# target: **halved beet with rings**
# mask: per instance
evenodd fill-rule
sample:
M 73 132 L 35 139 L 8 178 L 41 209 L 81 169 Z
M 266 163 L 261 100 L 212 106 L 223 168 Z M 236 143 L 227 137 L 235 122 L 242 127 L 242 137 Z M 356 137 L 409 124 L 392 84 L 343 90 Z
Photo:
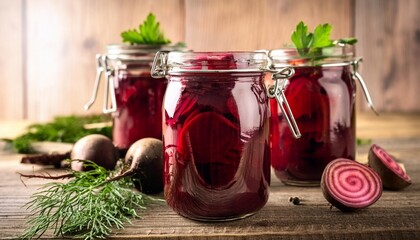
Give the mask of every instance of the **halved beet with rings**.
M 323 194 L 327 201 L 331 203 L 334 206 L 343 211 L 353 211 L 365 208 L 375 203 L 382 196 L 382 182 L 380 177 L 374 170 L 369 167 L 350 159 L 338 158 L 329 163 L 324 170 L 321 180 L 321 187 Z
M 376 171 L 380 176 L 382 180 L 384 188 L 391 190 L 400 190 L 408 186 L 412 183 L 411 179 L 404 170 L 395 160 L 395 159 L 382 148 L 375 144 L 373 144 L 369 150 L 368 159 L 368 165 Z

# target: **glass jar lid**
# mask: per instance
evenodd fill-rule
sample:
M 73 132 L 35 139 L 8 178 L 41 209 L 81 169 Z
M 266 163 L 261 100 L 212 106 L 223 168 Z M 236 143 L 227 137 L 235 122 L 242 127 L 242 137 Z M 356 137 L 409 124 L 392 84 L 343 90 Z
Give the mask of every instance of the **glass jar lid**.
M 157 52 L 162 50 L 165 51 L 172 51 L 177 50 L 182 51 L 185 47 L 181 44 L 177 44 L 155 45 L 139 45 L 117 44 L 111 44 L 106 46 L 107 53 L 105 54 L 109 60 L 138 61 L 142 60 L 152 62 L 156 53 Z
M 316 49 L 307 49 L 285 48 L 277 49 L 269 51 L 268 56 L 270 60 L 270 65 L 275 68 L 289 66 L 297 67 L 302 66 L 336 66 L 349 65 L 353 63 L 355 59 L 355 47 L 352 45 L 345 45 L 339 46 L 328 47 Z
M 266 52 L 262 51 L 249 52 L 241 51 L 215 52 L 200 52 L 160 51 L 156 55 L 152 69 L 152 73 L 157 77 L 162 77 L 168 74 L 195 72 L 203 73 L 240 72 L 262 72 L 266 71 L 268 64 L 268 60 Z

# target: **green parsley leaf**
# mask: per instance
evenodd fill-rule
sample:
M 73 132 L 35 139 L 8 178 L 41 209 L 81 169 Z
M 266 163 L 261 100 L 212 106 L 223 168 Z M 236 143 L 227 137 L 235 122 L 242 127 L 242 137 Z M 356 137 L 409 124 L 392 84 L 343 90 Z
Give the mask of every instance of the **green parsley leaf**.
M 308 26 L 301 21 L 296 27 L 296 30 L 292 34 L 291 39 L 295 46 L 299 50 L 300 55 L 305 56 L 309 53 L 315 51 L 315 49 L 320 48 L 327 47 L 332 45 L 332 41 L 330 38 L 332 27 L 331 25 L 327 24 L 318 25 L 315 29 L 314 33 L 308 32 Z
M 356 38 L 344 38 L 336 40 L 332 40 L 330 36 L 332 31 L 332 26 L 327 23 L 318 25 L 314 30 L 314 32 L 312 33 L 308 31 L 308 26 L 301 20 L 297 25 L 295 30 L 292 34 L 291 39 L 293 43 L 297 49 L 300 55 L 306 57 L 311 57 L 316 58 L 321 53 L 323 48 L 339 45 L 347 44 L 352 45 L 358 42 Z
M 301 21 L 296 27 L 296 29 L 293 33 L 291 39 L 301 55 L 306 55 L 307 52 L 313 41 L 313 35 L 312 33 L 308 33 L 308 27 Z
M 308 27 L 301 21 L 296 27 L 295 33 L 294 31 L 291 38 L 297 49 L 308 48 L 312 43 L 313 39 L 313 35 L 312 33 L 308 33 Z
M 314 39 L 311 46 L 309 47 L 314 48 L 321 48 L 331 46 L 332 42 L 331 38 L 330 40 L 331 29 L 332 31 L 332 26 L 328 24 L 322 24 L 324 25 L 319 25 L 315 28 L 314 33 Z
M 140 25 L 138 30 L 135 29 L 122 32 L 121 35 L 123 42 L 127 42 L 131 44 L 145 44 L 154 45 L 167 44 L 171 42 L 169 39 L 165 38 L 164 34 L 160 28 L 160 23 L 156 21 L 156 17 L 150 12 L 145 21 Z

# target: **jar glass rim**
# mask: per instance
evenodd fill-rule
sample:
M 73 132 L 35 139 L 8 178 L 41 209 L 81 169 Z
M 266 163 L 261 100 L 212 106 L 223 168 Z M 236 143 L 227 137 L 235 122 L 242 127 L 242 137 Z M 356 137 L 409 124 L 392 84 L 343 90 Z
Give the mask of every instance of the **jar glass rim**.
M 170 51 L 177 50 L 181 51 L 185 49 L 185 47 L 178 44 L 151 45 L 143 44 L 130 45 L 128 44 L 110 44 L 106 46 L 106 53 L 103 55 L 106 55 L 108 59 L 114 60 L 137 61 L 153 61 L 156 52 L 161 51 Z
M 267 53 L 270 60 L 270 65 L 276 67 L 292 66 L 296 67 L 303 66 L 312 66 L 335 65 L 348 65 L 352 63 L 355 59 L 355 47 L 352 45 L 338 45 L 329 47 L 313 49 L 280 48 L 271 50 Z
M 208 51 L 196 52 L 192 51 L 188 52 L 174 51 L 170 51 L 168 55 L 166 64 L 169 72 L 196 71 L 198 72 L 213 71 L 230 71 L 251 70 L 260 71 L 267 67 L 268 59 L 265 51 Z

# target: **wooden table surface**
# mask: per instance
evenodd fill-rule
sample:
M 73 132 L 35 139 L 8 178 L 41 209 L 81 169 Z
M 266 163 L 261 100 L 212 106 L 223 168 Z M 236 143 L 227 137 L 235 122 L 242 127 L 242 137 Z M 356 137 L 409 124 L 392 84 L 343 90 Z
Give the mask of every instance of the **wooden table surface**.
M 319 187 L 306 188 L 285 186 L 272 175 L 269 201 L 265 207 L 254 215 L 242 220 L 218 223 L 206 223 L 193 221 L 177 215 L 165 205 L 153 206 L 140 213 L 144 219 L 135 219 L 122 230 L 114 230 L 109 239 L 182 239 L 293 239 L 397 239 L 420 239 L 420 114 L 414 115 L 395 115 L 385 114 L 378 117 L 368 114 L 357 116 L 357 129 L 358 137 L 371 139 L 402 161 L 413 181 L 412 185 L 401 191 L 384 191 L 378 202 L 366 209 L 351 213 L 344 213 L 334 208 L 330 209 L 328 202 L 323 197 Z M 45 170 L 39 166 L 25 165 L 19 163 L 21 155 L 14 154 L 3 149 L 0 153 L 0 239 L 16 239 L 25 227 L 25 216 L 29 213 L 22 207 L 29 199 L 30 195 L 47 180 L 25 180 L 26 187 L 20 179 L 16 172 L 28 173 Z M 9 138 L 12 133 L 21 131 L 22 124 L 0 122 L 0 130 L 9 129 Z M 357 161 L 366 161 L 369 145 L 357 147 Z M 302 205 L 293 205 L 287 201 L 292 196 L 298 196 L 305 200 Z M 49 231 L 42 238 L 52 238 Z M 47 169 L 53 173 L 58 171 L 53 169 Z M 4 148 L 4 144 L 0 144 L 0 148 Z

